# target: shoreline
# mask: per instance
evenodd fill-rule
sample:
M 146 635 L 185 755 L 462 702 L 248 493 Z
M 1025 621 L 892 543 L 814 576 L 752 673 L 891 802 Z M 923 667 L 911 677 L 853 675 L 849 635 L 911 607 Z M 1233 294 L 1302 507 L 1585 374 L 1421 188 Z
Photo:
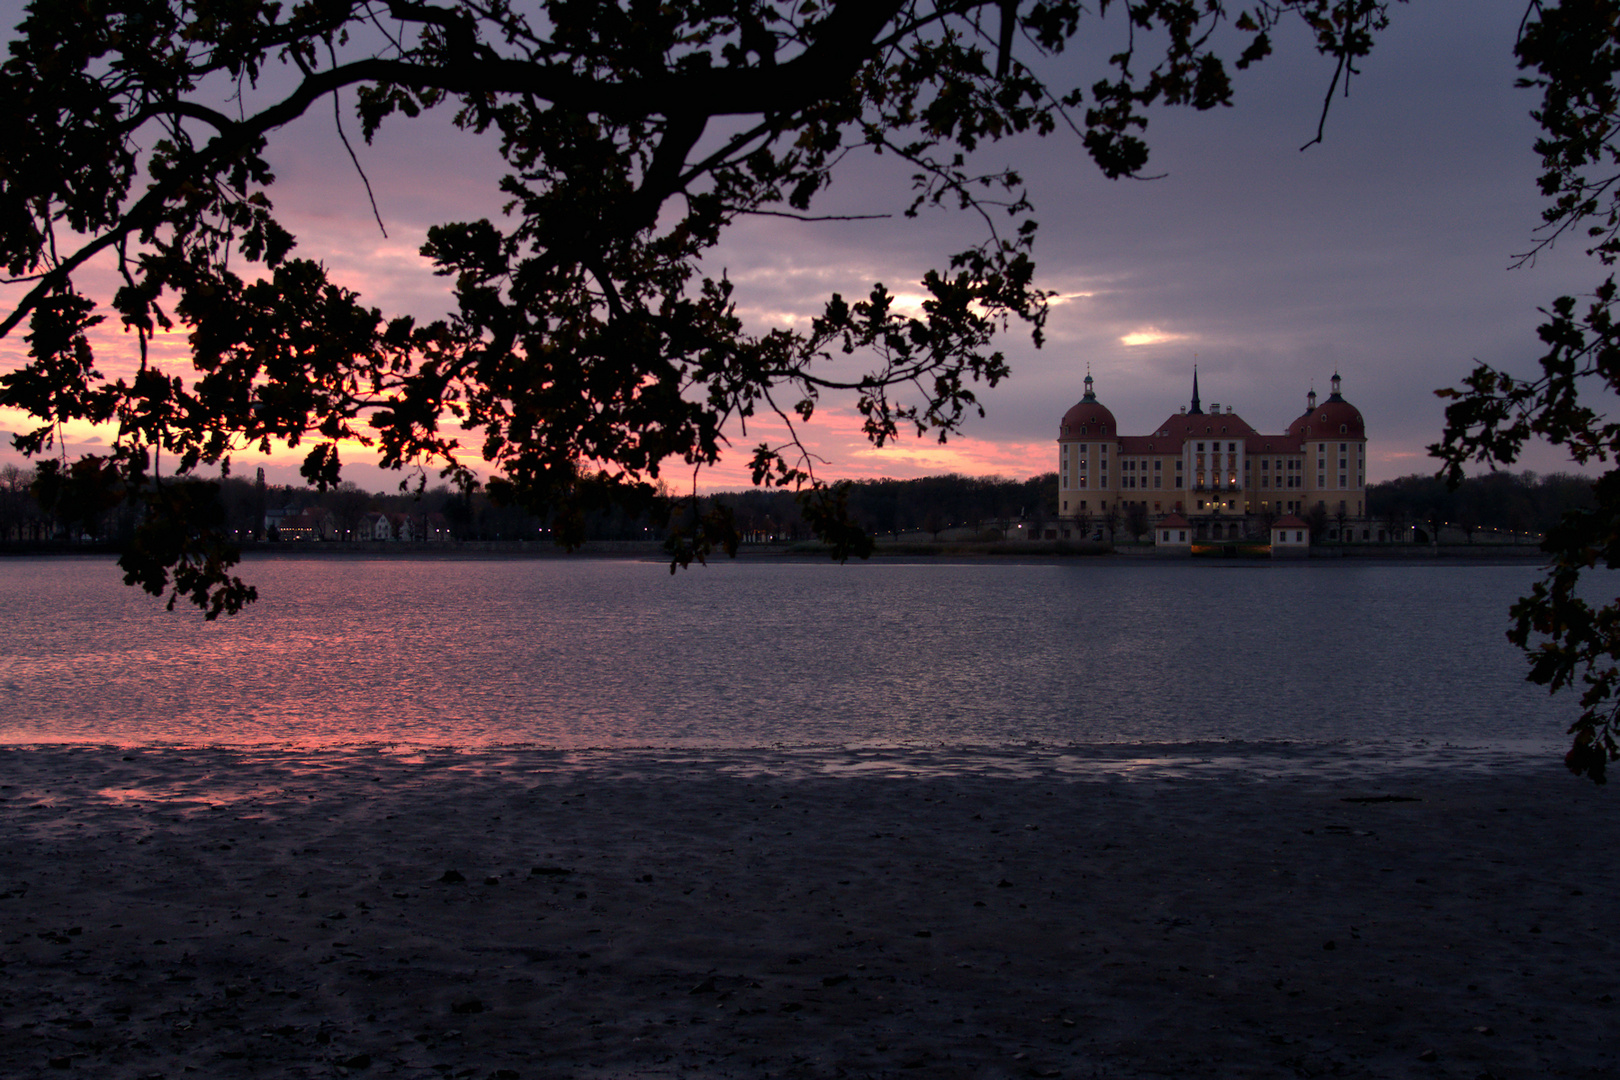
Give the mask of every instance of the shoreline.
M 23 753 L 115 755 L 130 762 L 145 756 L 205 755 L 219 766 L 303 769 L 314 758 L 331 767 L 361 768 L 374 761 L 410 764 L 434 761 L 440 769 L 477 776 L 496 767 L 549 775 L 636 774 L 646 770 L 693 769 L 791 782 L 856 777 L 943 780 L 967 775 L 1064 783 L 1178 781 L 1338 783 L 1395 783 L 1437 775 L 1483 777 L 1539 772 L 1562 761 L 1567 740 L 1524 738 L 1506 741 L 1423 738 L 1325 741 L 1213 739 L 1186 742 L 948 743 L 773 743 L 766 745 L 722 745 L 698 741 L 609 745 L 499 741 L 474 743 L 312 739 L 308 743 L 286 738 L 256 742 L 94 741 L 65 735 L 62 739 L 0 741 L 0 754 Z
M 0 1060 L 7 1075 L 206 1076 L 746 1077 L 1437 1076 L 1601 1075 L 1620 1066 L 1612 1039 L 1620 953 L 1611 925 L 1620 872 L 1611 856 L 1616 797 L 1544 760 L 1469 771 L 1254 777 L 1229 772 L 1066 775 L 1038 751 L 959 760 L 949 748 L 719 751 L 303 750 L 0 748 L 0 908 L 7 987 Z
M 1268 555 L 1196 556 L 1159 554 L 1151 545 L 1115 548 L 1102 544 L 1066 544 L 1056 541 L 976 543 L 946 541 L 935 545 L 911 542 L 880 544 L 868 562 L 946 561 L 1016 563 L 1078 562 L 1171 564 L 1260 565 L 1363 561 L 1400 564 L 1495 565 L 1545 561 L 1547 555 L 1535 544 L 1316 546 L 1304 555 L 1275 559 Z M 358 543 L 293 542 L 245 544 L 241 550 L 244 562 L 260 559 L 413 559 L 474 560 L 493 559 L 669 561 L 660 541 L 593 541 L 570 553 L 547 541 L 468 541 L 452 543 L 409 543 L 370 541 Z M 721 552 L 708 560 L 714 565 L 732 562 L 826 562 L 827 552 L 804 543 L 742 546 L 734 559 Z M 0 558 L 113 558 L 120 553 L 114 545 L 63 545 L 0 543 Z

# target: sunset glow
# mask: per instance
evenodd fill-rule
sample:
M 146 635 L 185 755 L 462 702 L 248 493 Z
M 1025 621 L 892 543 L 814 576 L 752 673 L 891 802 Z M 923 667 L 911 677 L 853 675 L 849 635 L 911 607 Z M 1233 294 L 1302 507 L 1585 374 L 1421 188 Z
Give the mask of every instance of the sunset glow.
M 1126 334 L 1120 338 L 1120 343 L 1127 347 L 1161 344 L 1186 340 L 1187 335 L 1164 332 L 1152 327 Z
M 1505 272 L 1509 254 L 1524 250 L 1539 217 L 1528 94 L 1515 89 L 1511 46 L 1523 5 L 1499 0 L 1479 7 L 1464 26 L 1424 5 L 1402 8 L 1350 97 L 1334 101 L 1323 144 L 1297 150 L 1315 128 L 1330 70 L 1312 61 L 1308 41 L 1278 40 L 1278 61 L 1238 74 L 1235 108 L 1207 114 L 1155 112 L 1150 135 L 1155 181 L 1116 183 L 1102 179 L 1075 139 L 1013 140 L 981 149 L 984 158 L 1018 164 L 1038 211 L 1037 284 L 1053 292 L 1042 349 L 1016 324 L 998 342 L 1014 372 L 1010 381 L 981 395 L 989 413 L 946 447 L 909 436 L 879 451 L 863 445 L 842 401 L 827 400 L 801 434 L 827 477 L 987 469 L 1010 473 L 1048 471 L 1053 424 L 1077 397 L 1088 366 L 1112 409 L 1148 424 L 1185 399 L 1195 352 L 1206 394 L 1254 416 L 1295 414 L 1313 373 L 1341 369 L 1371 427 L 1373 481 L 1430 468 L 1424 448 L 1439 434 L 1442 405 L 1432 390 L 1458 381 L 1476 359 L 1522 375 L 1534 350 L 1537 309 L 1551 297 L 1591 288 L 1577 246 L 1549 251 L 1533 269 Z M 444 109 L 415 120 L 385 123 L 371 144 L 355 144 L 387 231 L 373 219 L 365 188 L 325 115 L 305 115 L 271 145 L 276 210 L 300 240 L 293 255 L 317 260 L 382 314 L 440 318 L 451 309 L 449 286 L 417 252 L 430 225 L 502 215 L 501 164 L 491 138 L 454 130 Z M 856 302 L 881 281 L 908 315 L 921 312 L 920 273 L 982 238 L 980 222 L 935 208 L 904 217 L 908 172 L 891 160 L 852 156 L 818 210 L 868 218 L 811 222 L 743 217 L 704 261 L 703 272 L 735 283 L 737 311 L 750 332 L 806 328 L 834 292 Z M 724 465 L 698 481 L 705 487 L 743 484 L 756 432 L 738 429 Z M 103 372 L 129 371 L 133 344 L 114 327 L 103 326 Z M 369 453 L 356 445 L 342 451 L 362 486 L 391 489 L 396 481 L 368 467 Z M 266 464 L 273 477 L 291 482 L 302 451 L 276 450 Z M 153 348 L 163 363 L 184 362 L 184 337 L 169 334 Z M 1559 452 L 1537 447 L 1523 463 L 1541 471 L 1569 466 Z M 14 366 L 24 349 L 20 331 L 0 344 L 0 364 Z M 97 295 L 111 295 L 110 266 L 84 276 Z M 69 428 L 70 440 L 92 446 L 95 433 Z M 0 415 L 5 431 L 27 426 L 16 415 Z M 854 371 L 862 358 L 834 358 Z M 0 461 L 21 462 L 7 444 Z

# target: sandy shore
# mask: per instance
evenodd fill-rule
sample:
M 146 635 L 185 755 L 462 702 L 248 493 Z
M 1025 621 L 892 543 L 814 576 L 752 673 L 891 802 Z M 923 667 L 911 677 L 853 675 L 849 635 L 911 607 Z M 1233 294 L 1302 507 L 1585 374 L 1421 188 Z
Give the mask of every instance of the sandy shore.
M 109 1077 L 395 1075 L 429 1077 L 1309 1077 L 1613 1076 L 1620 1074 L 1618 790 L 1598 790 L 1547 762 L 1464 772 L 1436 767 L 1357 780 L 1354 767 L 1262 779 L 1240 768 L 1076 770 L 1037 750 L 974 761 L 943 752 L 770 754 L 257 752 L 38 748 L 0 751 L 0 1075 Z

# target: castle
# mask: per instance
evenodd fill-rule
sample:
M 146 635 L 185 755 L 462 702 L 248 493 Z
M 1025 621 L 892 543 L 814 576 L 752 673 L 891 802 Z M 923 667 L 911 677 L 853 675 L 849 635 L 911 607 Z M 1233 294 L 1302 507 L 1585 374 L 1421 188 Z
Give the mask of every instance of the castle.
M 1059 523 L 1046 531 L 1050 538 L 1083 539 L 1106 527 L 1110 532 L 1123 523 L 1152 525 L 1179 515 L 1195 541 L 1262 539 L 1272 524 L 1289 515 L 1329 522 L 1329 539 L 1371 539 L 1366 512 L 1366 436 L 1362 414 L 1341 396 L 1339 374 L 1332 375 L 1330 396 L 1319 404 L 1314 389 L 1307 395 L 1307 409 L 1280 434 L 1261 434 L 1227 406 L 1202 409 L 1195 369 L 1191 403 L 1144 435 L 1122 435 L 1109 409 L 1098 401 L 1090 374 L 1086 376 L 1084 397 L 1063 415 L 1058 436 Z

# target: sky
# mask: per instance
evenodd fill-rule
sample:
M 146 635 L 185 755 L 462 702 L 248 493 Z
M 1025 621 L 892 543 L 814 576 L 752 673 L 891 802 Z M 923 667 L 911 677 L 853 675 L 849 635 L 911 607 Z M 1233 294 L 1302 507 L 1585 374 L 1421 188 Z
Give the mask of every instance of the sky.
M 1560 294 L 1589 292 L 1601 276 L 1576 243 L 1563 243 L 1526 268 L 1512 263 L 1533 245 L 1539 212 L 1532 91 L 1516 89 L 1512 47 L 1524 0 L 1418 0 L 1393 9 L 1391 25 L 1329 115 L 1324 142 L 1307 149 L 1333 69 L 1298 31 L 1280 36 L 1276 56 L 1235 77 L 1235 107 L 1204 113 L 1157 110 L 1147 131 L 1155 180 L 1105 180 L 1071 133 L 1011 140 L 980 151 L 979 162 L 1017 167 L 1036 207 L 1038 284 L 1058 294 L 1040 350 L 1015 326 L 1002 341 L 1013 377 L 982 395 L 986 413 L 946 446 L 909 436 L 881 451 L 864 444 L 852 409 L 827 399 L 806 432 L 822 478 L 912 477 L 950 471 L 1021 478 L 1054 469 L 1058 419 L 1081 395 L 1088 369 L 1125 435 L 1148 430 L 1189 401 L 1195 363 L 1204 405 L 1229 405 L 1260 431 L 1279 433 L 1336 374 L 1367 422 L 1369 480 L 1435 471 L 1425 449 L 1441 435 L 1443 404 L 1432 391 L 1458 383 L 1479 360 L 1520 375 L 1536 371 L 1538 309 Z M 377 197 L 385 238 L 324 108 L 290 126 L 270 147 L 278 215 L 300 239 L 298 254 L 319 259 L 383 313 L 434 317 L 449 310 L 448 292 L 416 252 L 430 224 L 498 214 L 501 162 L 491 142 L 454 131 L 441 116 L 386 126 L 371 147 L 352 139 Z M 834 291 L 859 298 L 878 280 L 896 294 L 916 293 L 922 273 L 980 237 L 974 219 L 944 210 L 907 221 L 908 172 L 887 160 L 852 158 L 816 209 L 824 213 L 893 213 L 882 221 L 804 223 L 761 218 L 736 225 L 707 264 L 735 281 L 740 314 L 752 329 L 804 324 Z M 1090 83 L 1119 38 L 1108 21 L 1040 69 L 1057 84 Z M 736 452 L 696 481 L 706 491 L 746 487 L 748 448 L 777 431 L 734 432 Z M 1518 465 L 1544 472 L 1571 467 L 1555 448 L 1536 448 Z M 299 451 L 269 462 L 271 480 L 294 482 Z M 378 491 L 398 478 L 353 466 L 346 475 Z M 22 344 L 19 334 L 0 343 L 0 368 L 16 364 Z M 693 479 L 674 467 L 664 475 L 678 489 Z M 93 446 L 94 433 L 76 432 L 72 451 Z M 184 356 L 179 339 L 162 343 L 167 357 Z M 17 415 L 0 413 L 0 430 L 19 427 Z

